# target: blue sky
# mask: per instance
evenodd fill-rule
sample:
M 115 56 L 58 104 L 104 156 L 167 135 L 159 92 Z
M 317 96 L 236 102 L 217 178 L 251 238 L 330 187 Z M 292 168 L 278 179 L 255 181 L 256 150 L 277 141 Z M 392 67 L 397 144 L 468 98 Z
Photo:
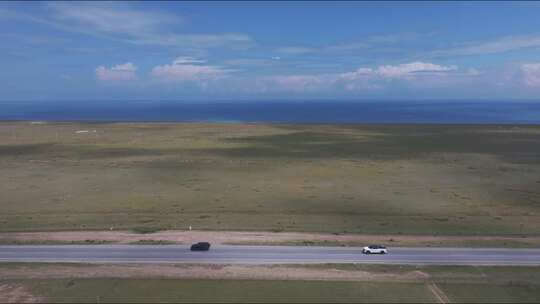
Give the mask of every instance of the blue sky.
M 540 94 L 540 3 L 478 2 L 156 2 L 0 2 L 0 100 L 222 100 L 322 99 L 537 99 Z

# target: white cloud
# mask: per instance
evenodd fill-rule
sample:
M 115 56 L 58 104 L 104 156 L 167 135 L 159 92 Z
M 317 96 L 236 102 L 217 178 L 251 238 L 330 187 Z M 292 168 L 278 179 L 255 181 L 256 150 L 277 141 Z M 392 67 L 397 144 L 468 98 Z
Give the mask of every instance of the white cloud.
M 112 3 L 99 3 L 89 2 L 82 5 L 63 2 L 49 4 L 54 13 L 53 18 L 58 21 L 68 23 L 72 30 L 134 44 L 174 46 L 188 48 L 204 48 L 222 46 L 238 49 L 249 48 L 255 43 L 248 35 L 233 33 L 213 34 L 175 34 L 170 30 L 181 24 L 182 20 L 177 16 L 161 12 L 140 10 L 124 4 Z
M 18 20 L 27 21 L 54 28 L 62 31 L 86 35 L 97 38 L 138 45 L 156 45 L 177 47 L 195 52 L 203 49 L 215 47 L 224 47 L 232 49 L 248 49 L 256 44 L 250 36 L 239 33 L 194 34 L 186 33 L 179 34 L 174 32 L 184 22 L 178 16 L 159 11 L 143 10 L 127 4 L 118 2 L 50 2 L 47 7 L 49 8 L 48 14 L 32 15 L 0 8 L 0 16 Z
M 396 65 L 389 65 L 379 66 L 375 72 L 378 75 L 385 78 L 395 78 L 415 76 L 423 74 L 429 74 L 445 72 L 453 71 L 457 70 L 457 66 L 453 65 L 449 66 L 443 66 L 431 63 L 421 62 L 412 62 L 404 64 Z
M 290 91 L 295 92 L 312 92 L 321 90 L 328 87 L 330 85 L 335 81 L 333 75 L 286 75 L 282 76 L 278 76 L 270 77 L 269 80 L 271 82 L 280 90 Z
M 376 73 L 374 69 L 361 67 L 354 71 L 350 72 L 341 73 L 337 75 L 338 82 L 342 84 L 345 89 L 349 91 L 380 88 L 380 85 L 376 83 Z
M 399 33 L 393 34 L 373 36 L 369 36 L 360 41 L 322 46 L 288 46 L 279 48 L 275 51 L 285 54 L 295 55 L 306 54 L 327 54 L 364 52 L 370 50 L 379 52 L 383 51 L 398 51 L 399 49 L 392 49 L 384 48 L 395 44 L 399 42 L 403 42 L 416 40 L 434 35 L 434 33 L 418 34 L 420 33 Z M 419 52 L 427 56 L 433 57 L 446 56 L 459 56 L 478 55 L 502 53 L 527 49 L 540 49 L 540 34 L 533 34 L 529 35 L 517 35 L 500 37 L 492 40 L 461 43 L 445 48 Z
M 205 62 L 204 60 L 200 60 L 189 57 L 178 57 L 173 63 L 154 67 L 151 72 L 151 76 L 158 80 L 168 82 L 196 81 L 206 81 L 219 79 L 225 77 L 235 70 L 226 69 L 220 66 L 199 64 Z
M 111 82 L 122 82 L 129 81 L 137 79 L 136 73 L 137 67 L 131 63 L 129 62 L 123 64 L 112 66 L 111 68 L 107 68 L 103 66 L 98 66 L 95 70 L 96 76 L 100 81 Z
M 224 64 L 231 66 L 240 66 L 252 68 L 266 67 L 270 66 L 278 64 L 276 63 L 281 59 L 270 58 L 272 59 L 262 58 L 239 58 L 237 59 L 232 59 L 223 61 Z
M 248 35 L 232 33 L 216 34 L 169 34 L 156 33 L 152 34 L 143 34 L 126 39 L 124 41 L 132 44 L 143 45 L 154 45 L 171 46 L 189 49 L 204 49 L 218 47 L 224 47 L 239 50 L 247 49 L 252 47 L 256 44 Z
M 429 86 L 441 86 L 456 83 L 458 80 L 472 77 L 480 74 L 480 72 L 474 69 L 470 69 L 463 73 L 457 73 L 458 67 L 454 65 L 445 66 L 426 62 L 413 62 L 397 65 L 383 65 L 373 68 L 365 67 L 361 67 L 356 70 L 351 72 L 304 75 L 297 75 L 275 76 L 271 78 L 280 89 L 298 92 L 313 92 L 330 88 L 352 90 L 379 89 L 384 87 L 390 80 L 401 81 L 405 84 L 420 86 L 424 85 Z
M 466 71 L 465 75 L 472 76 L 478 76 L 483 74 L 482 72 L 474 68 L 470 68 Z
M 529 63 L 521 65 L 521 71 L 523 75 L 523 78 L 524 82 L 527 86 L 540 88 L 540 63 Z
M 93 29 L 100 32 L 125 34 L 138 36 L 142 33 L 159 31 L 162 27 L 175 25 L 181 22 L 178 17 L 159 12 L 138 10 L 125 5 L 112 2 L 102 2 L 98 3 L 92 2 L 79 2 L 75 3 L 63 2 L 50 2 L 49 7 L 54 11 L 53 18 L 57 20 L 70 22 L 82 26 Z
M 374 70 L 370 68 L 358 68 L 356 71 L 343 73 L 339 74 L 339 77 L 344 80 L 354 80 L 362 78 L 370 77 L 374 74 Z
M 381 65 L 374 69 L 362 67 L 357 69 L 356 71 L 338 74 L 341 79 L 351 81 L 359 79 L 377 78 L 382 79 L 390 79 L 397 78 L 410 79 L 421 76 L 439 74 L 439 75 L 458 70 L 457 66 L 453 65 L 445 66 L 424 62 L 413 62 L 397 65 Z
M 501 53 L 518 50 L 529 48 L 540 48 L 540 36 L 536 35 L 522 35 L 520 36 L 509 36 L 503 37 L 489 41 L 474 43 L 470 43 L 457 47 L 434 51 L 433 55 L 448 55 L 452 56 L 457 55 L 477 55 Z
M 250 86 L 255 83 L 258 91 L 275 91 L 299 93 L 316 93 L 331 90 L 363 91 L 364 90 L 383 89 L 391 83 L 414 88 L 446 87 L 460 83 L 468 83 L 475 77 L 483 73 L 473 69 L 467 69 L 460 73 L 456 65 L 443 65 L 421 61 L 392 65 L 381 65 L 373 67 L 361 67 L 353 71 L 338 73 L 301 74 L 254 77 L 235 76 L 235 70 L 219 65 L 208 64 L 206 60 L 181 55 L 168 64 L 154 66 L 150 73 L 151 79 L 159 83 L 194 84 L 205 90 L 234 90 L 234 87 Z M 108 68 L 101 66 L 96 69 L 96 75 L 100 80 L 113 82 L 133 80 L 137 78 L 135 74 L 137 67 L 130 62 Z M 532 67 L 527 65 L 523 68 L 532 71 Z M 540 80 L 536 79 L 540 86 Z M 538 68 L 540 72 L 540 63 Z
M 276 51 L 280 53 L 294 55 L 313 53 L 325 54 L 346 53 L 352 53 L 376 48 L 387 45 L 395 44 L 399 42 L 416 40 L 425 37 L 432 36 L 434 33 L 423 33 L 406 32 L 402 33 L 396 33 L 370 36 L 364 37 L 361 41 L 357 41 L 319 46 L 312 46 L 308 47 L 304 46 L 288 46 L 277 48 Z
M 173 65 L 188 64 L 193 64 L 204 63 L 207 61 L 203 60 L 196 59 L 192 57 L 183 56 L 179 56 L 181 57 L 177 57 L 173 62 Z
M 334 53 L 339 52 L 352 52 L 369 48 L 372 46 L 370 43 L 364 42 L 354 42 L 350 43 L 347 43 L 328 46 L 326 47 L 321 49 L 321 51 L 326 52 Z
M 294 55 L 299 54 L 303 54 L 315 52 L 318 50 L 315 48 L 306 47 L 294 46 L 290 46 L 288 47 L 283 47 L 276 49 L 277 52 L 285 54 L 292 54 Z

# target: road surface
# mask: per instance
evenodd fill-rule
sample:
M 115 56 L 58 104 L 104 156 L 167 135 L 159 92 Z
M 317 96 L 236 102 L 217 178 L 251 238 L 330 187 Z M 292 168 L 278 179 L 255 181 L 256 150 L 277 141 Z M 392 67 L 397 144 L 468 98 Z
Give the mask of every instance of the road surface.
M 540 249 L 502 249 L 432 248 L 389 248 L 389 253 L 385 255 L 365 255 L 361 253 L 361 248 L 345 247 L 258 246 L 244 246 L 220 245 L 212 246 L 209 252 L 191 252 L 188 245 L 21 245 L 12 245 L 8 246 L 0 246 L 0 262 L 59 262 L 82 263 L 194 263 L 217 264 L 294 264 L 317 263 L 339 263 L 445 265 L 540 265 Z

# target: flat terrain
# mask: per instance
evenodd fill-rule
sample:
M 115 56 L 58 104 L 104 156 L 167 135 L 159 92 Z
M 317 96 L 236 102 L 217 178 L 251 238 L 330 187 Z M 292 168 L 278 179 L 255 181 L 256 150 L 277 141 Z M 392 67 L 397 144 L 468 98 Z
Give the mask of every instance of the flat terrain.
M 415 303 L 437 302 L 425 284 L 415 283 L 389 283 L 321 282 L 289 281 L 243 281 L 229 280 L 223 281 L 205 280 L 113 279 L 99 279 L 67 280 L 34 280 L 10 281 L 6 282 L 6 286 L 19 286 L 30 285 L 30 292 L 40 296 L 32 296 L 26 295 L 26 299 L 38 301 L 48 300 L 57 303 L 73 303 L 77 302 L 90 303 L 163 303 L 192 302 L 207 303 L 253 303 L 257 302 L 276 303 L 304 303 L 308 302 L 317 303 L 353 303 L 392 302 L 397 300 L 401 302 Z M 17 299 L 25 299 L 22 295 Z
M 107 123 L 54 123 L 2 122 L 0 126 L 0 231 L 93 230 L 133 230 L 147 232 L 161 229 L 186 230 L 191 226 L 194 230 L 293 231 L 358 234 L 540 236 L 540 126 L 346 125 L 180 124 Z
M 317 247 L 273 246 L 245 246 L 221 245 L 213 246 L 209 252 L 191 252 L 188 245 L 148 245 L 144 246 L 130 245 L 30 245 L 26 246 L 14 245 L 12 246 L 0 246 L 0 262 L 47 262 L 62 263 L 66 262 L 89 263 L 188 263 L 211 264 L 316 264 L 338 263 L 389 264 L 416 265 L 461 265 L 528 266 L 540 266 L 540 249 L 452 248 L 396 248 L 390 249 L 390 253 L 385 255 L 366 255 L 361 253 L 362 247 L 347 248 L 339 247 Z
M 0 292 L 0 302 L 34 302 L 39 301 L 62 302 L 230 302 L 323 302 L 401 302 L 506 303 L 510 302 L 535 303 L 540 299 L 539 270 L 535 267 L 506 267 L 430 266 L 355 265 L 271 266 L 214 266 L 205 268 L 195 265 L 153 265 L 149 267 L 142 265 L 131 266 L 121 265 L 80 265 L 0 264 Z
M 34 232 L 6 232 L 0 233 L 0 245 L 42 245 L 91 244 L 181 244 L 191 244 L 203 240 L 207 241 L 214 245 L 219 244 L 254 245 L 322 246 L 362 247 L 371 243 L 387 244 L 393 248 L 400 247 L 442 247 L 493 248 L 507 247 L 518 248 L 540 248 L 540 236 L 509 235 L 505 236 L 483 236 L 469 235 L 465 236 L 425 235 L 346 234 L 336 233 L 279 232 L 251 231 L 195 231 L 166 230 L 149 233 L 139 233 L 131 231 L 56 231 Z

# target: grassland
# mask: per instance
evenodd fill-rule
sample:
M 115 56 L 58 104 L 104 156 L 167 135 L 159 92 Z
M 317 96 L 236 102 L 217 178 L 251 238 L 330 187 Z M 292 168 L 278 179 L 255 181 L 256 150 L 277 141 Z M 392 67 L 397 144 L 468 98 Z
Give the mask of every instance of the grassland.
M 51 302 L 60 303 L 153 303 L 161 302 L 176 303 L 180 302 L 191 303 L 254 303 L 258 302 L 275 303 L 328 303 L 359 302 L 370 303 L 380 301 L 393 302 L 397 300 L 410 303 L 429 302 L 435 302 L 433 296 L 424 284 L 414 283 L 377 283 L 282 281 L 251 281 L 184 280 L 134 279 L 84 279 L 80 280 L 56 279 L 54 280 L 34 280 L 30 282 L 18 281 L 6 283 L 19 283 L 31 285 L 31 292 Z
M 354 125 L 176 124 L 110 123 L 56 123 L 2 122 L 0 128 L 0 231 L 99 230 L 123 230 L 154 231 L 159 229 L 234 230 L 294 231 L 365 234 L 464 235 L 540 236 L 540 126 Z
M 537 268 L 509 267 L 487 267 L 425 266 L 421 267 L 381 265 L 314 265 L 301 267 L 320 269 L 327 271 L 360 271 L 364 276 L 352 281 L 326 280 L 319 278 L 312 280 L 188 279 L 162 278 L 157 277 L 143 278 L 116 278 L 112 277 L 82 278 L 66 273 L 65 278 L 43 279 L 35 278 L 19 279 L 7 278 L 0 280 L 0 287 L 8 291 L 0 296 L 3 301 L 11 299 L 30 299 L 55 302 L 100 302 L 104 303 L 119 302 L 264 302 L 342 303 L 351 302 L 391 302 L 434 303 L 442 300 L 454 303 L 537 303 L 540 298 L 540 272 Z M 415 278 L 398 276 L 412 271 L 423 274 Z M 9 292 L 10 288 L 19 292 Z M 89 266 L 70 266 L 74 267 L 91 267 Z M 20 267 L 10 265 L 4 267 Z

